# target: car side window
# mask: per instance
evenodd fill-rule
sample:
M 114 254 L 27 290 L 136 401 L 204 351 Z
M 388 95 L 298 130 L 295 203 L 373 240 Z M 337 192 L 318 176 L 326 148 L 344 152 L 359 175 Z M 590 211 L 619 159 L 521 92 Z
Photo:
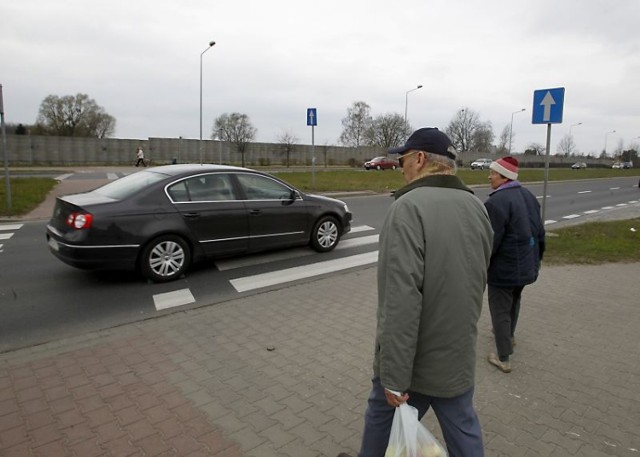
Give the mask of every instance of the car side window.
M 291 190 L 290 188 L 275 180 L 264 176 L 249 174 L 238 174 L 237 176 L 248 200 L 285 200 L 291 198 Z
M 173 202 L 188 202 L 189 198 L 186 186 L 185 181 L 181 181 L 168 187 L 167 191 L 169 195 Z
M 234 200 L 235 196 L 233 192 L 230 177 L 225 174 L 217 173 L 215 174 L 201 175 L 190 178 L 177 183 L 169 188 L 168 192 L 172 199 L 177 202 L 183 202 L 190 201 L 194 202 L 213 201 L 221 201 Z

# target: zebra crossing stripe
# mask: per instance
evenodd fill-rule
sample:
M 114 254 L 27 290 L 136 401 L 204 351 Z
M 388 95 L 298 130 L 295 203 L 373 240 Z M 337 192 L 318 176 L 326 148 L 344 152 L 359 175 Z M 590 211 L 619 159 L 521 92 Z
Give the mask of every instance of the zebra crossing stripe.
M 5 230 L 16 230 L 20 229 L 23 225 L 24 224 L 7 224 L 5 225 L 0 225 L 0 230 L 4 231 Z
M 378 256 L 378 251 L 373 251 L 368 253 L 345 257 L 343 258 L 320 262 L 303 266 L 291 268 L 245 277 L 230 280 L 231 285 L 239 292 L 243 292 L 271 286 L 324 274 L 331 273 L 355 267 L 371 264 L 377 262 Z
M 175 291 L 153 295 L 154 304 L 157 311 L 164 309 L 180 306 L 192 303 L 196 301 L 191 292 L 190 289 L 183 289 Z
M 215 263 L 219 271 L 225 271 L 250 266 L 260 265 L 278 261 L 286 260 L 304 257 L 317 254 L 316 252 L 308 248 L 297 248 L 263 254 L 259 254 L 218 260 Z M 342 250 L 368 244 L 373 244 L 378 242 L 378 234 L 364 237 L 341 240 L 335 250 Z M 356 233 L 369 230 L 375 230 L 371 227 L 367 226 L 357 226 L 352 229 L 351 233 Z
M 0 240 L 6 240 L 10 239 L 13 235 L 13 233 L 0 233 Z

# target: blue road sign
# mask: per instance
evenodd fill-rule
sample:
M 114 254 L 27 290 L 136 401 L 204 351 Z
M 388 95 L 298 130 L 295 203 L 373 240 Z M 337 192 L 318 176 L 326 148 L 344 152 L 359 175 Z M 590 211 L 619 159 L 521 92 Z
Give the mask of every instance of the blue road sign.
M 316 108 L 308 108 L 307 111 L 307 126 L 316 126 L 317 124 L 317 112 Z
M 532 118 L 532 124 L 543 124 L 562 123 L 564 98 L 565 88 L 558 88 L 538 90 L 534 91 Z

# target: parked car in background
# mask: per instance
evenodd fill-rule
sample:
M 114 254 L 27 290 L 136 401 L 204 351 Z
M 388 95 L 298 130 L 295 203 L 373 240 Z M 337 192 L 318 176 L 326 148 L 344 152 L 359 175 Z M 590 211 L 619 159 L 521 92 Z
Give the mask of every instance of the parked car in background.
M 587 164 L 584 162 L 578 162 L 571 165 L 571 169 L 585 169 L 587 168 Z
M 285 182 L 268 174 L 245 168 L 216 165 L 185 164 L 155 167 L 131 174 L 89 192 L 58 197 L 51 220 L 47 226 L 46 236 L 51 253 L 66 264 L 82 269 L 137 269 L 147 278 L 156 282 L 172 281 L 183 275 L 194 261 L 207 257 L 221 257 L 308 244 L 318 252 L 328 252 L 335 248 L 342 236 L 350 231 L 351 213 L 345 203 L 335 199 L 303 193 Z
M 633 163 L 631 162 L 623 162 L 622 164 L 622 168 L 624 169 L 628 169 L 633 168 Z
M 399 164 L 398 160 L 389 157 L 381 156 L 380 157 L 376 157 L 368 161 L 364 162 L 363 167 L 367 170 L 375 169 L 378 170 L 394 169 L 399 168 Z
M 622 163 L 618 162 L 614 162 L 611 168 L 614 169 L 619 169 L 623 168 Z
M 470 168 L 473 170 L 474 169 L 488 169 L 493 161 L 490 159 L 485 158 L 481 158 L 474 161 L 470 164 Z

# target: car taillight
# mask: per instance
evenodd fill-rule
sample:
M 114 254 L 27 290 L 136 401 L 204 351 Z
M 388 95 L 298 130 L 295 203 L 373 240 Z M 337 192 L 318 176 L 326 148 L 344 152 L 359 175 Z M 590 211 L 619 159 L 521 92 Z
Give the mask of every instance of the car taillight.
M 91 227 L 93 218 L 92 214 L 88 213 L 79 213 L 75 212 L 68 215 L 66 220 L 66 224 L 71 227 L 75 229 L 87 229 Z

